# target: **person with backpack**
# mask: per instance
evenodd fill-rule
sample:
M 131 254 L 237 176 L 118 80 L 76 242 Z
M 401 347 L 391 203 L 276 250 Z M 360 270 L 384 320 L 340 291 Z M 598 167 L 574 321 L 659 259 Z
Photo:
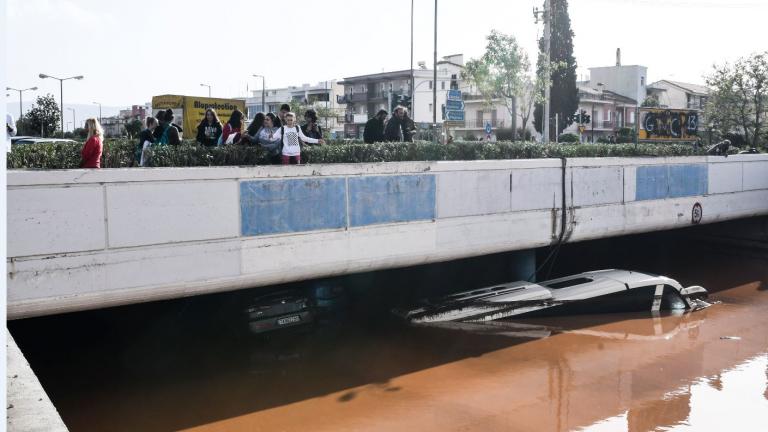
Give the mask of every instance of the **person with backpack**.
M 158 121 L 159 125 L 153 132 L 153 136 L 155 139 L 154 145 L 180 145 L 180 136 L 178 130 L 172 125 L 174 117 L 173 112 L 169 110 L 158 112 L 156 117 Z
M 218 145 L 219 138 L 222 136 L 223 129 L 219 119 L 214 109 L 208 108 L 205 113 L 205 117 L 201 122 L 197 129 L 197 136 L 196 138 L 197 142 L 206 147 L 213 147 Z
M 235 108 L 232 113 L 227 123 L 223 129 L 221 141 L 222 145 L 234 144 L 238 144 L 240 140 L 240 137 L 243 126 L 243 113 L 239 109 Z
M 274 139 L 280 139 L 281 157 L 281 161 L 283 165 L 290 164 L 301 164 L 301 142 L 312 144 L 323 144 L 326 142 L 321 138 L 319 139 L 307 137 L 296 123 L 296 117 L 294 113 L 289 112 L 284 115 L 285 123 L 274 135 Z

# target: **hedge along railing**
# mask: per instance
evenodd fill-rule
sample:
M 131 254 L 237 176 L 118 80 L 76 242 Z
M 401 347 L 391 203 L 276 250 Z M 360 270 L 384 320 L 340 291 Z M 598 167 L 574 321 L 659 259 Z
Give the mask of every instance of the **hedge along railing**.
M 463 160 L 526 159 L 568 157 L 685 156 L 705 154 L 703 150 L 694 148 L 690 145 L 660 144 L 569 144 L 542 144 L 527 142 L 456 142 L 449 144 L 437 144 L 429 142 L 367 144 L 353 142 L 316 146 L 307 146 L 302 151 L 302 162 L 314 164 L 339 163 Z M 265 165 L 269 163 L 266 153 L 258 146 L 242 146 L 236 145 L 208 148 L 186 141 L 182 145 L 155 147 L 150 151 L 150 167 L 232 166 Z M 7 169 L 71 169 L 79 167 L 82 144 L 41 143 L 16 145 L 8 156 Z M 136 142 L 124 140 L 106 140 L 102 160 L 102 168 L 121 168 L 133 166 Z

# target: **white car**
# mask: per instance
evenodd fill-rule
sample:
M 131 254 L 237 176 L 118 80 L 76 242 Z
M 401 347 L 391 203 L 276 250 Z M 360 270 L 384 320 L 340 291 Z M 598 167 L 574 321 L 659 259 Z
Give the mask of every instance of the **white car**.
M 414 324 L 451 321 L 476 322 L 490 321 L 510 317 L 524 317 L 625 312 L 672 310 L 694 310 L 709 306 L 705 300 L 709 293 L 701 286 L 682 287 L 677 281 L 667 277 L 631 271 L 610 269 L 593 271 L 538 283 L 520 281 L 453 294 L 435 299 L 425 299 L 417 308 L 395 312 Z

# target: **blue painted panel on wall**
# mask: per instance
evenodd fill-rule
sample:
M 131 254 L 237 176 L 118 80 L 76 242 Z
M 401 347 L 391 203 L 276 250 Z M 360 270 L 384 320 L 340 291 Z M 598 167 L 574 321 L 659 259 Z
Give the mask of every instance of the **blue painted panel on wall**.
M 680 197 L 702 195 L 706 194 L 708 190 L 708 166 L 700 164 L 696 165 L 690 164 L 688 165 L 671 165 L 669 168 L 669 197 Z
M 247 236 L 308 231 L 324 229 L 338 229 L 346 226 L 346 213 L 345 182 L 343 178 L 316 179 L 264 180 L 242 182 L 240 186 L 241 228 L 242 235 Z
M 660 166 L 639 166 L 636 171 L 636 200 L 649 200 L 666 198 L 668 191 L 668 168 L 665 164 Z
M 435 177 L 431 175 L 404 175 L 402 176 L 380 176 L 349 178 L 349 204 L 350 226 L 362 226 L 376 224 L 435 219 Z
M 637 168 L 636 181 L 636 200 L 648 200 L 703 195 L 708 194 L 708 166 L 703 164 L 688 164 L 682 165 L 641 166 Z

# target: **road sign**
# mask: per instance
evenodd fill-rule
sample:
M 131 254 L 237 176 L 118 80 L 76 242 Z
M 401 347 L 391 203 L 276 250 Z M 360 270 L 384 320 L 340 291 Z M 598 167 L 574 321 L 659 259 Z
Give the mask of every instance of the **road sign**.
M 447 100 L 452 101 L 450 100 L 457 101 L 461 101 L 462 99 L 462 92 L 459 90 L 448 90 L 447 93 Z
M 463 111 L 446 110 L 445 120 L 450 121 L 457 121 L 461 122 L 465 121 L 465 115 L 464 111 Z
M 457 111 L 463 111 L 465 106 L 463 101 L 459 100 L 455 100 L 449 99 L 446 102 L 446 107 L 445 105 L 446 110 Z
M 492 127 L 490 122 L 486 122 L 485 127 L 485 132 L 488 136 L 489 135 L 492 133 Z

